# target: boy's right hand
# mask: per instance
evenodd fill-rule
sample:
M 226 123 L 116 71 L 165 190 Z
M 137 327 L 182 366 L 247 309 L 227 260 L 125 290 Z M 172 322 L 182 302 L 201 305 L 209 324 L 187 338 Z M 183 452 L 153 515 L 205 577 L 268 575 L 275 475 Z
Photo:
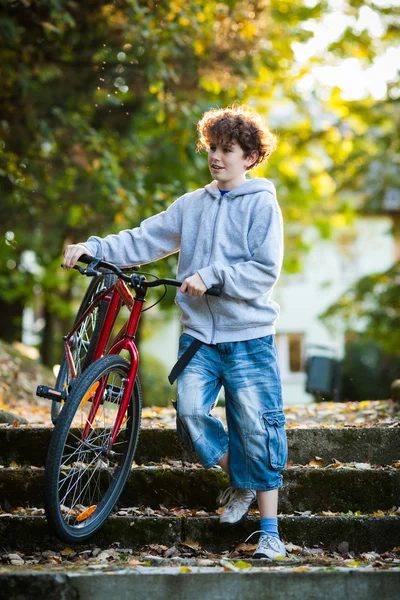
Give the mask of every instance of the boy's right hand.
M 92 256 L 88 249 L 82 244 L 73 244 L 67 246 L 64 251 L 64 259 L 62 265 L 63 269 L 69 270 L 74 267 L 81 255 L 86 254 Z

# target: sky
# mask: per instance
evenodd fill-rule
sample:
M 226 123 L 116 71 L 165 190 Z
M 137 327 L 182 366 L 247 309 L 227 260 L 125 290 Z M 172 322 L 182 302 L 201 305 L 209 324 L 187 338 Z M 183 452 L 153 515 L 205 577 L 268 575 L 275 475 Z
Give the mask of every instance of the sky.
M 400 67 L 400 46 L 389 48 L 385 54 L 376 59 L 370 67 L 364 68 L 358 59 L 350 58 L 342 60 L 340 66 L 328 65 L 315 67 L 310 75 L 305 76 L 301 82 L 301 88 L 305 91 L 313 89 L 317 82 L 327 86 L 336 85 L 341 88 L 343 97 L 348 100 L 360 99 L 370 94 L 376 99 L 384 98 L 386 92 L 387 82 L 395 78 L 397 71 Z M 311 21 L 308 25 L 309 30 L 314 32 L 314 37 L 305 44 L 293 44 L 296 60 L 300 65 L 322 52 L 327 46 L 338 38 L 349 25 L 356 26 L 356 30 L 360 31 L 367 29 L 371 36 L 379 38 L 383 31 L 379 16 L 367 6 L 361 7 L 359 19 L 343 14 L 343 0 L 330 0 L 332 13 L 326 16 L 322 21 L 317 23 Z M 375 3 L 385 6 L 400 6 L 400 0 L 375 0 Z M 308 3 L 313 4 L 312 0 Z

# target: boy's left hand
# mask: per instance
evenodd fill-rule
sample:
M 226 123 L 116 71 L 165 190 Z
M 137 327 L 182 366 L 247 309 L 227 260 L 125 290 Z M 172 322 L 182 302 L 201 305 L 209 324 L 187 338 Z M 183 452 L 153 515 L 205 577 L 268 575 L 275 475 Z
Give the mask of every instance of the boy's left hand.
M 190 296 L 202 296 L 206 292 L 207 288 L 199 274 L 197 273 L 187 278 L 186 278 L 179 289 L 183 293 L 185 293 Z

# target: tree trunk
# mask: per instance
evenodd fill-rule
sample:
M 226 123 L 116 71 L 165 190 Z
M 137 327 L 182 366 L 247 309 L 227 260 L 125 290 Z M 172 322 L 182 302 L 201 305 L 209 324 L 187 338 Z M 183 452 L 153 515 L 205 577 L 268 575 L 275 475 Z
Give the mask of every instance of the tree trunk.
M 0 298 L 0 338 L 9 343 L 22 340 L 22 320 L 24 305 L 21 300 L 15 300 L 11 303 L 6 302 L 4 299 Z
M 45 298 L 44 312 L 43 316 L 45 321 L 45 325 L 43 330 L 41 346 L 41 355 L 43 364 L 52 367 L 56 361 L 54 359 L 53 349 L 54 341 L 54 317 L 52 313 L 49 309 Z

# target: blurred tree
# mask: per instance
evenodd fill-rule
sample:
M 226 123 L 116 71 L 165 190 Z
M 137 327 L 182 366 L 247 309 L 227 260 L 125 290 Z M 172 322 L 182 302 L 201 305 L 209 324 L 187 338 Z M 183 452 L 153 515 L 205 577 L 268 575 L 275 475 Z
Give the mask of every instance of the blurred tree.
M 343 372 L 343 397 L 344 401 L 356 401 L 385 399 L 390 398 L 390 390 L 392 381 L 398 377 L 399 371 L 399 357 L 387 352 L 374 339 L 367 339 L 363 336 L 359 337 L 357 334 L 353 334 L 352 338 L 347 341 L 345 349 L 345 355 L 342 366 Z
M 400 128 L 400 89 L 399 70 L 396 75 L 387 85 L 387 92 L 379 101 L 369 97 L 352 101 L 344 100 L 338 89 L 334 90 L 328 102 L 333 114 L 337 114 L 337 128 L 332 139 L 333 144 L 327 148 L 331 162 L 329 174 L 335 180 L 338 198 L 342 198 L 344 205 L 351 206 L 363 215 L 386 215 L 392 218 L 392 234 L 397 246 L 400 241 L 400 138 L 398 133 Z M 353 355 L 363 341 L 366 345 L 366 353 L 379 350 L 382 366 L 389 361 L 392 366 L 396 363 L 396 368 L 390 371 L 392 378 L 400 371 L 400 264 L 397 256 L 392 267 L 386 271 L 363 277 L 320 316 L 331 327 L 338 320 L 345 321 L 349 330 L 358 331 L 358 341 L 348 348 Z M 380 37 L 372 38 L 365 30 L 356 34 L 347 28 L 339 39 L 330 46 L 330 51 L 340 58 L 356 57 L 366 65 L 373 63 L 375 57 L 399 45 L 400 19 L 400 7 L 352 0 L 347 4 L 347 13 L 357 18 L 365 5 L 378 18 L 382 29 Z M 377 380 L 381 377 L 377 366 L 375 373 Z
M 271 97 L 283 80 L 288 85 L 293 57 L 291 42 L 307 40 L 312 34 L 301 26 L 303 21 L 319 17 L 326 3 L 318 2 L 311 8 L 294 1 L 267 4 L 262 0 L 247 2 L 231 0 L 214 4 L 201 0 L 188 4 L 181 0 L 169 2 L 126 0 L 99 3 L 89 0 L 83 4 L 72 1 L 51 0 L 32 2 L 17 1 L 4 3 L 0 27 L 3 41 L 0 52 L 0 70 L 2 89 L 0 98 L 1 130 L 0 189 L 3 198 L 0 219 L 5 242 L 0 250 L 2 302 L 23 306 L 34 290 L 42 296 L 46 324 L 42 352 L 45 363 L 52 363 L 52 319 L 67 317 L 75 291 L 70 273 L 60 272 L 59 265 L 62 248 L 68 243 L 85 240 L 92 233 L 103 235 L 134 224 L 163 209 L 181 193 L 204 184 L 209 178 L 205 160 L 195 153 L 196 119 L 212 104 L 224 105 L 233 100 L 244 99 L 246 91 L 251 92 L 261 64 L 265 75 L 260 94 Z M 173 256 L 157 265 L 157 270 L 172 270 L 177 260 Z M 8 327 L 4 311 L 0 318 L 0 337 Z
M 345 321 L 349 330 L 357 331 L 360 340 L 369 341 L 373 340 L 378 343 L 383 351 L 390 355 L 400 357 L 400 262 L 396 262 L 387 272 L 366 276 L 362 278 L 320 316 L 329 326 L 334 327 L 336 320 Z
M 392 234 L 397 246 L 400 241 L 400 105 L 400 81 L 398 71 L 396 76 L 388 82 L 386 93 L 378 100 L 369 96 L 355 100 L 347 100 L 339 88 L 316 84 L 304 105 L 306 109 L 297 113 L 305 120 L 294 129 L 289 122 L 286 138 L 288 142 L 286 156 L 279 164 L 279 179 L 284 183 L 288 175 L 296 179 L 303 205 L 293 202 L 293 187 L 288 185 L 289 228 L 302 209 L 301 223 L 315 224 L 323 237 L 330 237 L 334 229 L 343 231 L 344 238 L 349 226 L 357 215 L 386 215 L 392 218 Z M 345 320 L 349 330 L 356 329 L 365 343 L 370 342 L 366 352 L 374 340 L 379 345 L 381 354 L 391 355 L 392 364 L 400 354 L 400 269 L 398 261 L 389 270 L 362 278 L 321 316 L 326 323 L 334 324 Z M 353 26 L 345 29 L 340 37 L 331 44 L 325 54 L 325 63 L 332 66 L 355 57 L 366 68 L 374 64 L 375 60 L 399 45 L 400 19 L 400 7 L 366 1 L 350 0 L 343 5 L 344 14 L 353 18 Z M 297 251 L 289 252 L 288 259 L 300 268 L 301 251 L 307 246 L 301 244 L 300 227 L 292 229 L 297 237 Z M 368 22 L 379 23 L 380 33 L 373 36 L 365 26 L 361 27 L 361 11 L 368 11 Z M 294 156 L 295 164 L 301 162 L 300 169 L 293 165 L 291 148 L 297 134 L 298 142 Z M 307 189 L 310 195 L 317 193 L 317 204 L 310 198 L 305 202 Z M 285 199 L 280 185 L 280 200 Z
M 372 158 L 380 152 L 384 168 L 385 134 L 392 140 L 395 131 L 394 102 L 376 107 L 371 99 L 354 103 L 345 102 L 338 91 L 314 90 L 307 96 L 300 84 L 316 62 L 337 61 L 353 55 L 368 64 L 394 40 L 398 29 L 395 13 L 374 4 L 350 0 L 343 6 L 356 18 L 364 3 L 381 18 L 383 32 L 378 41 L 353 25 L 329 49 L 299 68 L 295 61 L 293 45 L 309 41 L 315 24 L 331 10 L 328 1 L 282 0 L 227 0 L 216 3 L 198 0 L 186 4 L 183 0 L 116 0 L 112 2 L 48 0 L 2 2 L 0 62 L 1 89 L 0 98 L 0 191 L 2 198 L 0 225 L 4 242 L 0 247 L 0 336 L 18 337 L 21 324 L 11 324 L 11 305 L 17 318 L 35 293 L 44 307 L 45 324 L 42 353 L 45 362 L 53 363 L 53 321 L 66 319 L 80 294 L 81 279 L 59 269 L 62 249 L 66 244 L 139 224 L 141 220 L 167 207 L 172 200 L 189 189 L 195 189 L 210 179 L 205 159 L 195 153 L 195 123 L 205 109 L 235 101 L 249 101 L 276 124 L 281 141 L 267 168 L 261 167 L 253 174 L 266 175 L 276 181 L 286 224 L 285 270 L 294 271 L 301 269 L 301 255 L 308 248 L 301 235 L 304 225 L 315 224 L 326 238 L 333 229 L 351 221 L 365 189 Z M 157 273 L 171 273 L 177 264 L 175 255 L 151 267 Z

